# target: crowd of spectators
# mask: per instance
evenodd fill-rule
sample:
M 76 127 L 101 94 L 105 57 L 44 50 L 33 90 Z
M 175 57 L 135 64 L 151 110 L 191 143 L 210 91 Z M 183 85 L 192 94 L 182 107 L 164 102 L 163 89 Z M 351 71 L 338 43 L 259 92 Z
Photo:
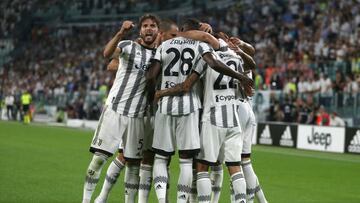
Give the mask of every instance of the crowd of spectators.
M 290 103 L 300 109 L 303 104 L 313 105 L 317 112 L 323 107 L 324 111 L 334 106 L 339 107 L 357 102 L 354 99 L 359 91 L 360 55 L 360 2 L 356 0 L 331 1 L 297 0 L 264 0 L 258 1 L 244 0 L 236 3 L 233 7 L 222 10 L 205 10 L 195 15 L 201 20 L 210 23 L 216 31 L 223 31 L 240 38 L 254 45 L 256 50 L 255 59 L 257 66 L 255 80 L 256 90 L 282 90 L 286 96 L 280 98 L 273 98 L 269 112 L 281 109 L 280 113 L 269 114 L 268 120 L 276 120 L 289 121 L 286 104 Z M 25 50 L 21 56 L 4 65 L 0 72 L 3 79 L 1 86 L 5 93 L 19 94 L 24 88 L 31 91 L 35 97 L 47 101 L 58 98 L 53 102 L 67 109 L 69 117 L 88 118 L 96 118 L 106 91 L 110 89 L 114 75 L 106 70 L 106 62 L 102 56 L 102 50 L 105 44 L 122 24 L 118 23 L 111 25 L 94 25 L 82 27 L 74 26 L 63 27 L 47 25 L 32 26 L 30 41 L 26 43 Z M 93 0 L 95 1 L 81 1 L 71 6 L 87 5 L 86 10 L 103 10 L 109 7 L 114 8 L 115 1 Z M 17 10 L 14 1 L 9 1 L 2 10 L 6 10 L 7 16 Z M 297 111 L 296 116 L 292 116 L 291 122 L 298 122 L 310 119 L 301 118 L 301 111 Z M 124 1 L 123 7 L 145 3 L 142 1 Z M 17 20 L 2 22 L 2 28 L 13 27 Z M 26 8 L 31 7 L 29 3 L 19 7 Z M 160 3 L 163 1 L 154 1 L 154 4 Z

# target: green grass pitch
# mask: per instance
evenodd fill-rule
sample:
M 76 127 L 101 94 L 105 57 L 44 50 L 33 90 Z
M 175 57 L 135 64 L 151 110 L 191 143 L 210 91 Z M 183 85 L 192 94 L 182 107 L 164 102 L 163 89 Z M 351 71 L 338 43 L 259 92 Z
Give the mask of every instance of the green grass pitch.
M 93 133 L 89 131 L 65 128 L 42 126 L 38 124 L 24 125 L 20 123 L 6 122 L 0 122 L 0 202 L 35 202 L 54 203 L 81 202 L 85 172 L 91 158 L 88 149 Z M 360 156 L 344 154 L 325 153 L 273 147 L 255 146 L 253 150 L 253 165 L 266 195 L 270 203 L 302 203 L 306 202 L 319 203 L 336 203 L 340 202 L 355 203 L 360 203 Z M 179 171 L 177 158 L 174 157 L 171 164 L 171 202 L 176 202 L 176 184 Z M 110 196 L 109 202 L 123 202 L 123 173 Z M 229 177 L 225 169 L 224 184 L 220 202 L 229 202 Z M 94 196 L 98 195 L 108 166 L 104 167 L 101 178 Z M 153 187 L 149 202 L 157 202 Z

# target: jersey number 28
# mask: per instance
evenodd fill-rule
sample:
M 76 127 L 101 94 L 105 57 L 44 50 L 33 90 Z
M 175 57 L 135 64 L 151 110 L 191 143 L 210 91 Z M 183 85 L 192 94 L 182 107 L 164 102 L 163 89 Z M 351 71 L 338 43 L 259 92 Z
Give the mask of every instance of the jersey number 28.
M 164 76 L 178 76 L 179 74 L 179 72 L 177 71 L 173 71 L 171 70 L 177 62 L 181 59 L 180 70 L 180 71 L 182 74 L 183 75 L 188 75 L 190 72 L 192 68 L 192 60 L 194 59 L 195 55 L 194 51 L 192 49 L 188 48 L 182 49 L 184 50 L 180 53 L 181 52 L 177 49 L 175 48 L 171 48 L 166 51 L 167 54 L 172 53 L 176 54 L 175 55 L 171 62 L 169 64 L 165 69 L 164 72 Z M 188 58 L 185 58 L 185 54 L 188 53 L 192 56 Z M 185 69 L 185 64 L 187 64 L 187 66 Z

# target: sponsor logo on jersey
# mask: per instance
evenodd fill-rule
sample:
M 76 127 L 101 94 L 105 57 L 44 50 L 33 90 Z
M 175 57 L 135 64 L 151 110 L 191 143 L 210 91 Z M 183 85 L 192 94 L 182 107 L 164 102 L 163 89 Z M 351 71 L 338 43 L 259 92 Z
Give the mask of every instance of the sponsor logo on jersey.
M 288 146 L 292 147 L 294 146 L 294 142 L 292 138 L 291 131 L 289 126 L 287 126 L 281 137 L 280 141 L 280 145 L 283 146 Z
M 169 88 L 177 86 L 176 85 L 176 83 L 170 81 L 166 81 L 165 84 L 165 88 Z
M 149 66 L 145 64 L 139 64 L 141 65 L 135 64 L 135 68 L 140 70 L 147 71 L 149 68 Z
M 259 143 L 261 144 L 272 145 L 273 141 L 271 137 L 270 130 L 268 125 L 266 125 L 263 131 L 260 136 Z
M 349 146 L 348 147 L 348 151 L 351 152 L 356 153 L 360 153 L 360 130 L 357 130 L 356 134 L 353 137 L 351 141 Z
M 235 96 L 233 95 L 215 95 L 215 98 L 216 102 L 224 101 L 228 101 L 235 100 Z
M 331 133 L 329 133 L 319 132 L 315 131 L 314 127 L 312 127 L 311 133 L 307 138 L 308 144 L 311 144 L 323 146 L 325 150 L 331 145 L 332 141 L 332 137 Z
M 227 54 L 222 53 L 218 54 L 220 57 L 221 58 L 233 58 L 234 56 L 230 54 Z

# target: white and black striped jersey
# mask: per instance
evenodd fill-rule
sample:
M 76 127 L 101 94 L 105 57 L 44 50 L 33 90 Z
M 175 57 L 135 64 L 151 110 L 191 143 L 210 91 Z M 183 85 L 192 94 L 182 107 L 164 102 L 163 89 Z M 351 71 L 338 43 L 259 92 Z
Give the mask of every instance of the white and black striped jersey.
M 238 86 L 238 90 L 239 90 L 237 93 L 237 97 L 240 101 L 241 102 L 245 101 L 243 100 L 248 100 L 252 98 L 247 96 L 246 96 L 245 92 L 242 86 Z M 243 64 L 244 66 L 243 58 L 242 60 L 241 56 L 237 56 L 239 57 L 241 61 L 238 71 L 243 72 L 244 72 L 244 67 Z M 248 78 L 252 79 L 252 73 L 251 71 L 247 74 L 246 74 Z
M 238 126 L 238 118 L 236 106 L 237 102 L 236 94 L 238 86 L 236 80 L 228 76 L 219 73 L 207 66 L 207 65 L 203 60 L 199 63 L 204 65 L 202 66 L 198 66 L 198 69 L 194 70 L 200 73 L 206 73 L 203 77 L 204 81 L 204 95 L 203 104 L 204 108 L 202 117 L 202 121 L 206 121 L 216 126 L 225 128 L 229 128 Z M 216 51 L 217 57 L 234 70 L 238 70 L 241 65 L 241 60 L 236 54 L 236 53 L 228 48 L 226 43 L 222 40 L 220 40 L 220 45 L 221 47 L 219 51 Z
M 173 87 L 177 84 L 184 82 L 187 77 L 198 64 L 201 58 L 206 53 L 214 51 L 208 44 L 201 42 L 181 37 L 177 37 L 163 42 L 158 48 L 155 55 L 154 60 L 158 60 L 162 64 L 161 77 L 161 89 L 164 89 Z M 162 98 L 159 102 L 159 110 L 161 114 L 176 115 L 186 115 L 195 111 L 201 108 L 201 103 L 199 95 L 200 91 L 197 83 L 190 92 L 180 96 L 167 96 Z
M 130 117 L 142 117 L 146 114 L 147 98 L 145 88 L 146 90 L 146 81 L 145 74 L 148 70 L 150 63 L 150 59 L 155 55 L 155 49 L 150 49 L 143 46 L 133 41 L 129 40 L 126 40 L 119 42 L 118 47 L 122 49 L 119 59 L 119 65 L 113 85 L 109 93 L 106 103 L 108 105 L 115 111 L 122 115 Z

